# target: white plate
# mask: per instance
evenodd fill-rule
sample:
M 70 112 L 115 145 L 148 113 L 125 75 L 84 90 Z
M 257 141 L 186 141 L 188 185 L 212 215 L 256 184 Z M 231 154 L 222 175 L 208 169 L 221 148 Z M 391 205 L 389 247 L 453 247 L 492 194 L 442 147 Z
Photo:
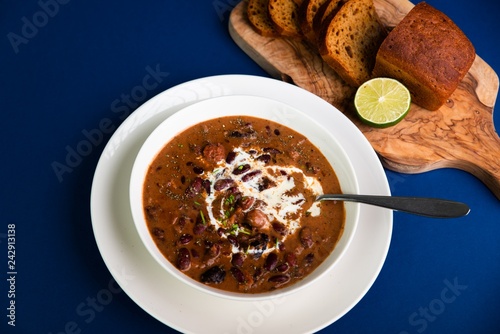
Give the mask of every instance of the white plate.
M 287 104 L 269 98 L 247 95 L 231 95 L 208 99 L 193 104 L 175 113 L 160 124 L 145 141 L 137 156 L 132 169 L 129 191 L 132 216 L 139 235 L 141 239 L 153 258 L 172 275 L 203 292 L 239 301 L 261 300 L 284 296 L 295 292 L 311 284 L 334 267 L 348 248 L 354 236 L 359 216 L 359 203 L 345 203 L 345 222 L 342 236 L 329 256 L 312 272 L 299 282 L 284 288 L 259 294 L 245 294 L 229 292 L 212 287 L 190 278 L 173 265 L 161 252 L 152 236 L 144 215 L 143 198 L 143 186 L 152 162 L 167 143 L 186 129 L 204 121 L 230 116 L 237 116 L 244 115 L 273 121 L 286 126 L 307 137 L 311 143 L 319 149 L 334 169 L 343 192 L 354 194 L 360 193 L 354 169 L 346 153 L 333 133 L 303 111 L 291 107 Z M 342 124 L 332 124 L 333 128 Z
M 158 320 L 179 331 L 189 333 L 308 333 L 317 331 L 336 321 L 351 309 L 367 292 L 380 272 L 388 251 L 392 230 L 392 211 L 370 206 L 361 206 L 359 226 L 349 248 L 337 265 L 335 275 L 326 274 L 313 285 L 286 297 L 269 301 L 239 302 L 215 297 L 201 292 L 178 281 L 164 270 L 150 255 L 142 243 L 132 220 L 129 201 L 129 180 L 135 157 L 146 138 L 164 120 L 177 111 L 191 104 L 209 98 L 228 95 L 253 95 L 274 99 L 306 112 L 327 128 L 332 124 L 341 124 L 335 134 L 348 154 L 358 178 L 360 193 L 390 195 L 387 179 L 375 152 L 363 135 L 343 114 L 318 97 L 298 87 L 272 79 L 242 75 L 224 75 L 195 80 L 173 87 L 151 99 L 130 115 L 116 131 L 106 146 L 97 166 L 92 186 L 91 203 L 92 224 L 98 247 L 109 270 L 122 289 L 143 309 Z

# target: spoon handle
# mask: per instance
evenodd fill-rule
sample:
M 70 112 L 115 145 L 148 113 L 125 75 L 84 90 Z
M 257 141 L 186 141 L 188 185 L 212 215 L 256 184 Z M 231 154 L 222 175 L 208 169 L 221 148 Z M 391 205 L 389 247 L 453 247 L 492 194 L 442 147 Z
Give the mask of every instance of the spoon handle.
M 364 203 L 404 212 L 430 217 L 441 218 L 453 218 L 465 216 L 470 212 L 470 208 L 464 203 L 441 199 L 432 198 L 412 197 L 379 196 L 373 195 L 361 195 L 339 194 L 325 194 L 317 197 L 316 200 L 331 200 L 348 201 Z

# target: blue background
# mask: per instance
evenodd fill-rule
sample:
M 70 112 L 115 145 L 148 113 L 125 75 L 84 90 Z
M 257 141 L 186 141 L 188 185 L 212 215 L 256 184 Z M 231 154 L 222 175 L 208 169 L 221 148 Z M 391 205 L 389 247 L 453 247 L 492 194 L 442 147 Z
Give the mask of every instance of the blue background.
M 103 119 L 111 119 L 110 127 L 116 129 L 126 115 L 148 99 L 168 88 L 190 80 L 211 75 L 234 74 L 268 75 L 237 47 L 230 37 L 227 28 L 229 12 L 237 0 L 131 1 L 61 0 L 57 7 L 48 7 L 52 16 L 40 15 L 43 5 L 54 1 L 0 0 L 0 105 L 2 153 L 0 199 L 0 333 L 61 333 L 73 320 L 80 333 L 172 333 L 176 332 L 151 317 L 116 287 L 98 251 L 92 231 L 89 203 L 93 174 L 101 153 L 112 132 L 105 133 L 69 171 L 58 175 L 53 168 L 54 162 L 64 163 L 69 150 L 78 148 L 87 131 L 98 128 Z M 473 210 L 468 217 L 451 220 L 435 220 L 395 212 L 393 236 L 387 260 L 377 280 L 363 299 L 345 316 L 320 332 L 328 333 L 500 333 L 500 202 L 479 180 L 464 172 L 450 168 L 416 175 L 407 175 L 386 171 L 392 194 L 443 197 L 467 202 Z M 430 4 L 443 11 L 455 21 L 472 41 L 478 54 L 496 71 L 500 70 L 500 2 L 490 0 L 428 0 Z M 8 326 L 7 231 L 9 223 L 16 225 L 16 327 Z M 166 73 L 155 87 L 128 103 L 122 98 L 143 82 L 148 67 Z M 9 39 L 14 34 L 21 35 L 26 20 L 39 22 L 40 28 L 24 31 L 29 37 L 16 47 Z M 115 292 L 108 304 L 91 307 L 89 303 L 103 288 Z M 495 116 L 496 129 L 500 127 L 500 114 Z

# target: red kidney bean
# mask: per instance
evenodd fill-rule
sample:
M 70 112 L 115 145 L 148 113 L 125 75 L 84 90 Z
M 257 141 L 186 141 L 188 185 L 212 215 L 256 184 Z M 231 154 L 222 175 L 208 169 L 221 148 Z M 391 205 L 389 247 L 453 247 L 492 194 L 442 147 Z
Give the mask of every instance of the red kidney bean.
M 240 192 L 239 191 L 237 187 L 233 187 L 229 189 L 231 189 L 232 199 L 233 204 L 234 203 L 237 203 L 241 198 L 242 197 L 242 193 Z
M 211 245 L 207 248 L 207 255 L 212 258 L 213 258 L 217 257 L 220 253 L 221 248 L 219 244 L 217 243 L 215 243 Z
M 283 284 L 287 283 L 290 279 L 291 278 L 287 275 L 281 274 L 277 275 L 275 275 L 270 277 L 268 280 L 270 282 L 274 283 Z
M 193 168 L 193 172 L 196 174 L 200 175 L 204 173 L 204 169 L 203 168 L 198 166 L 194 166 Z
M 297 265 L 297 258 L 295 254 L 293 253 L 286 253 L 285 256 L 285 260 L 289 265 L 293 267 Z
M 265 126 L 266 132 L 268 135 L 271 135 L 271 129 L 269 125 L 267 125 Z
M 229 137 L 238 138 L 240 138 L 244 136 L 243 133 L 240 132 L 235 130 L 236 131 L 232 131 L 229 133 Z
M 278 271 L 283 273 L 288 271 L 289 267 L 290 266 L 286 263 L 281 263 L 283 264 L 279 264 L 276 268 Z
M 243 196 L 238 203 L 240 208 L 244 211 L 245 211 L 251 208 L 255 202 L 255 198 L 253 197 L 247 196 Z
M 256 160 L 264 163 L 268 163 L 271 159 L 271 155 L 269 154 L 264 154 L 256 158 Z
M 281 235 L 286 235 L 287 233 L 287 229 L 285 225 L 281 223 L 277 222 L 273 222 L 272 225 L 273 229 L 278 233 Z
M 256 268 L 253 276 L 255 280 L 258 280 L 263 274 L 263 272 L 261 268 Z
M 280 241 L 278 248 L 281 252 L 287 251 L 286 250 L 286 248 L 285 243 L 281 242 Z
M 256 170 L 251 172 L 250 172 L 246 174 L 242 177 L 242 181 L 245 182 L 247 182 L 251 180 L 262 173 L 262 171 L 260 170 Z
M 177 261 L 177 266 L 179 270 L 184 271 L 188 270 L 191 266 L 191 258 L 189 250 L 186 248 L 182 248 L 178 250 Z
M 164 238 L 164 230 L 156 227 L 152 229 L 152 234 L 157 238 L 161 240 L 165 239 Z
M 248 164 L 243 164 L 245 165 L 241 165 L 235 168 L 232 173 L 235 175 L 240 175 L 245 173 L 252 167 Z
M 269 223 L 269 219 L 265 213 L 258 209 L 255 209 L 248 212 L 247 213 L 245 218 L 247 223 L 253 227 L 258 228 L 260 228 Z
M 249 239 L 250 239 L 249 235 L 248 235 L 244 233 L 239 233 L 237 237 L 238 242 L 239 246 L 239 248 L 244 249 L 248 249 Z
M 241 267 L 243 265 L 244 257 L 241 253 L 236 253 L 232 255 L 232 258 L 231 262 L 233 266 L 237 267 Z
M 315 257 L 313 253 L 311 253 L 307 254 L 304 258 L 304 262 L 303 260 L 305 266 L 310 266 L 314 260 Z
M 158 205 L 150 205 L 145 207 L 146 214 L 149 220 L 151 220 L 156 221 L 160 212 L 162 211 L 161 207 Z
M 203 181 L 202 185 L 205 190 L 208 196 L 209 195 L 211 194 L 211 184 L 209 180 L 203 180 Z
M 195 249 L 191 249 L 191 254 L 192 258 L 199 258 L 200 256 L 197 250 Z
M 301 242 L 304 247 L 309 248 L 313 245 L 312 234 L 312 232 L 310 228 L 306 226 L 301 229 L 299 233 L 299 237 Z
M 267 257 L 265 261 L 264 267 L 267 271 L 271 271 L 275 269 L 277 265 L 278 261 L 278 257 L 276 253 L 270 253 Z
M 186 190 L 185 193 L 187 197 L 192 198 L 199 194 L 200 193 L 202 189 L 202 185 L 203 181 L 200 177 L 196 177 L 191 183 Z
M 237 186 L 233 186 L 235 187 L 230 187 L 230 188 L 226 190 L 226 193 L 230 195 L 231 194 L 235 195 L 239 194 L 241 195 Z
M 193 236 L 189 234 L 184 234 L 179 238 L 179 242 L 184 245 L 184 244 L 188 244 L 193 238 Z
M 250 245 L 256 249 L 259 249 L 264 250 L 267 248 L 267 244 L 269 241 L 269 236 L 264 233 L 261 233 L 257 235 L 252 237 L 250 241 Z
M 196 217 L 195 225 L 196 224 L 205 225 L 206 223 L 206 218 L 207 216 L 201 209 Z M 193 205 L 193 209 L 196 210 L 200 209 L 199 208 L 199 206 L 195 205 Z
M 230 270 L 231 273 L 238 283 L 241 284 L 245 283 L 246 280 L 245 277 L 244 273 L 238 268 L 236 267 L 232 267 Z
M 202 223 L 197 222 L 194 226 L 193 229 L 193 233 L 196 235 L 200 235 L 204 233 L 206 229 L 207 226 Z
M 265 148 L 262 150 L 266 153 L 274 154 L 274 155 L 283 153 L 279 150 L 274 148 L 268 147 L 266 148 Z
M 217 191 L 221 191 L 226 189 L 230 187 L 234 184 L 234 180 L 230 179 L 218 179 L 214 184 L 214 189 Z
M 221 227 L 217 229 L 217 233 L 219 237 L 222 237 L 226 232 L 227 231 L 223 228 Z
M 177 219 L 174 221 L 178 226 L 181 231 L 185 226 L 188 221 L 192 221 L 190 219 L 184 216 L 181 216 L 181 217 Z
M 232 235 L 228 235 L 227 238 L 228 240 L 233 246 L 238 247 L 239 247 L 239 243 L 236 236 Z
M 231 164 L 235 159 L 236 155 L 236 152 L 232 151 L 228 153 L 226 158 L 226 162 L 227 164 Z
M 216 266 L 207 270 L 203 273 L 202 273 L 200 278 L 201 282 L 206 283 L 213 283 L 217 284 L 223 282 L 225 278 L 226 274 L 226 272 L 221 268 L 217 266 Z

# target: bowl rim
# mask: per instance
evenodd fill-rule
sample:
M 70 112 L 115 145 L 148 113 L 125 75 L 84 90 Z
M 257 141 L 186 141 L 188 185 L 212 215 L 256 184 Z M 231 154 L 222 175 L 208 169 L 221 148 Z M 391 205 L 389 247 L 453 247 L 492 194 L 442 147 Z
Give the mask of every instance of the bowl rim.
M 348 155 L 333 134 L 327 130 L 317 121 L 309 117 L 306 113 L 280 101 L 265 97 L 250 95 L 229 95 L 209 98 L 189 105 L 179 110 L 164 120 L 149 134 L 136 155 L 130 176 L 129 197 L 134 224 L 142 242 L 148 252 L 162 268 L 181 281 L 196 289 L 215 296 L 233 300 L 254 301 L 264 300 L 285 296 L 303 289 L 313 283 L 328 272 L 332 270 L 347 250 L 355 234 L 359 220 L 360 209 L 358 203 L 345 202 L 346 214 L 343 232 L 330 255 L 312 272 L 303 279 L 289 286 L 271 291 L 260 293 L 253 293 L 233 292 L 216 288 L 202 283 L 181 272 L 159 251 L 147 227 L 142 204 L 144 177 L 148 168 L 159 152 L 174 136 L 201 122 L 225 116 L 248 116 L 270 120 L 291 128 L 310 139 L 292 123 L 293 115 L 299 115 L 322 131 L 316 131 L 325 135 L 331 142 L 327 145 L 333 145 L 342 157 L 344 166 L 341 167 L 350 175 L 349 181 L 350 193 L 359 194 L 359 186 L 356 174 Z M 247 110 L 229 111 L 225 110 L 220 114 L 221 103 L 226 107 L 225 103 L 231 105 L 244 103 L 249 103 L 243 105 L 247 106 L 254 103 L 281 108 L 277 115 L 285 118 L 279 120 L 263 117 L 263 111 Z M 212 103 L 219 107 L 218 111 L 212 111 L 204 114 L 199 118 L 185 117 L 197 109 L 211 107 Z M 348 212 L 351 225 L 347 235 L 345 227 Z M 172 125 L 176 122 L 181 122 L 185 126 L 177 128 Z M 336 258 L 330 263 L 326 262 L 336 252 Z M 163 136 L 167 137 L 159 145 L 158 138 Z M 175 129 L 174 133 L 165 134 L 165 130 Z M 284 124 L 283 119 L 288 119 L 289 124 Z M 344 243 L 338 252 L 340 242 Z M 332 166 L 337 175 L 337 169 Z M 317 146 L 315 142 L 310 140 L 313 144 Z M 150 152 L 154 147 L 154 153 Z M 332 163 L 326 154 L 325 156 Z

